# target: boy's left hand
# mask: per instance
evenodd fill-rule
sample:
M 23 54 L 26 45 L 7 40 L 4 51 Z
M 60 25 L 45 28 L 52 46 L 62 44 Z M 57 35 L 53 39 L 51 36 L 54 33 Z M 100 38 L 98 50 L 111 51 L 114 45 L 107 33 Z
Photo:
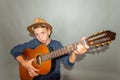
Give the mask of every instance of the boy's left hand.
M 86 51 L 90 48 L 89 47 L 86 42 L 85 39 L 85 38 L 84 36 L 81 40 L 81 43 L 77 45 L 77 49 L 73 52 L 76 54 L 80 54 L 81 55 L 85 53 L 86 52 L 88 52 Z

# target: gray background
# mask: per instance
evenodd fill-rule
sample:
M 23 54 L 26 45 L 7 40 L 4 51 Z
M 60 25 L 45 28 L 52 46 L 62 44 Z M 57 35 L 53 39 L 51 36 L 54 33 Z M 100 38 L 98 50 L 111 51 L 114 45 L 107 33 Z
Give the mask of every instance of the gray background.
M 10 49 L 14 46 L 21 43 L 28 41 L 32 39 L 26 29 L 27 26 L 32 23 L 34 18 L 36 17 L 40 17 L 45 19 L 54 27 L 52 37 L 54 39 L 60 40 L 63 44 L 63 45 L 67 45 L 80 40 L 82 36 L 86 36 L 86 37 L 93 33 L 95 33 L 104 30 L 108 30 L 108 29 L 117 33 L 116 40 L 112 42 L 107 50 L 99 54 L 91 55 L 93 54 L 88 54 L 82 59 L 76 62 L 75 67 L 71 70 L 66 69 L 61 63 L 61 69 L 62 79 L 60 80 L 120 80 L 120 52 L 120 35 L 119 37 L 120 33 L 119 31 L 120 27 L 120 0 L 0 0 L 0 80 L 19 80 L 18 64 L 10 54 Z

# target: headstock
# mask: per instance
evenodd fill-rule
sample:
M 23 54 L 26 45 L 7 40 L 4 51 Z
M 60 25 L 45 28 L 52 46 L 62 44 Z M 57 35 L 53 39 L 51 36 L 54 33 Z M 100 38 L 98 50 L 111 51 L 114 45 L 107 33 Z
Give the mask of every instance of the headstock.
M 99 47 L 100 46 L 104 46 L 105 44 L 109 44 L 110 43 L 114 40 L 115 40 L 116 33 L 109 30 L 104 31 L 100 32 L 99 32 L 88 37 L 86 40 L 89 46 L 95 46 Z

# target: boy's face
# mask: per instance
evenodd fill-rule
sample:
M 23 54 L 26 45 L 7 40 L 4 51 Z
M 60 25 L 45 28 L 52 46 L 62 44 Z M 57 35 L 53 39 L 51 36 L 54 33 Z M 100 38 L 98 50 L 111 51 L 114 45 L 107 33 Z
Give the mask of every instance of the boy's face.
M 34 32 L 35 37 L 41 42 L 41 43 L 46 44 L 48 43 L 50 39 L 49 40 L 50 30 L 48 29 L 39 27 L 33 30 Z

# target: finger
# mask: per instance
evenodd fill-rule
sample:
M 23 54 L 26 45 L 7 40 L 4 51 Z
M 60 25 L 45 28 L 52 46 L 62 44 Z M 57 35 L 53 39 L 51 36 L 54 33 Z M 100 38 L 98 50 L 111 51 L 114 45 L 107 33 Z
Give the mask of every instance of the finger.
M 73 52 L 76 54 L 80 53 L 76 50 Z
M 30 73 L 29 71 L 30 76 L 33 77 L 38 75 L 40 74 L 38 74 L 33 70 L 32 69 Z
M 89 48 L 89 47 L 85 39 L 87 38 L 83 37 L 81 40 L 83 46 L 87 49 Z
M 78 45 L 77 50 L 76 48 L 77 52 L 81 53 L 85 53 L 87 50 L 87 48 L 86 47 L 82 45 Z
M 29 72 L 29 75 L 32 77 L 34 77 L 33 71 Z
M 82 44 L 83 43 L 85 42 L 83 41 L 87 38 L 83 37 L 81 39 Z
M 32 64 L 33 61 L 35 61 L 35 58 L 31 59 L 27 62 L 31 64 Z
M 86 52 L 86 47 L 85 49 L 82 45 L 79 45 L 77 49 L 76 48 L 77 54 L 82 54 L 85 50 Z
M 82 49 L 82 48 L 83 47 L 79 48 L 78 47 L 77 52 L 81 53 Z
M 84 36 L 81 40 L 81 44 L 83 45 L 87 45 L 86 40 L 85 42 L 85 38 Z
M 31 68 L 35 71 L 39 71 L 39 70 L 33 67 Z
M 88 49 L 89 47 L 87 44 L 87 43 L 84 38 L 83 42 L 85 47 Z
M 77 48 L 78 51 L 84 48 L 85 47 L 81 44 L 79 44 L 78 43 Z
M 35 71 L 32 76 L 34 77 L 35 76 L 39 75 L 39 73 L 38 75 Z
M 31 73 L 29 71 L 29 75 L 32 77 L 33 77 Z
M 31 61 L 32 62 L 36 59 L 34 58 L 29 60 Z
M 32 77 L 36 77 L 34 76 L 40 75 L 35 73 L 30 73 L 31 78 Z
M 86 50 L 82 51 L 81 52 L 80 54 L 85 54 Z
M 89 46 L 87 45 L 84 46 L 88 49 L 89 49 Z

